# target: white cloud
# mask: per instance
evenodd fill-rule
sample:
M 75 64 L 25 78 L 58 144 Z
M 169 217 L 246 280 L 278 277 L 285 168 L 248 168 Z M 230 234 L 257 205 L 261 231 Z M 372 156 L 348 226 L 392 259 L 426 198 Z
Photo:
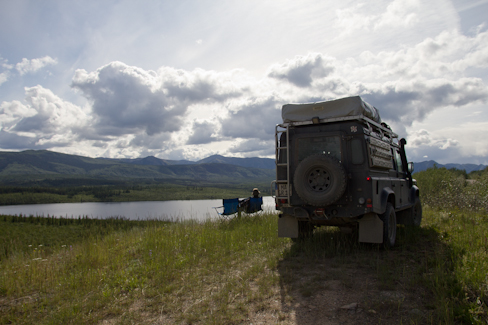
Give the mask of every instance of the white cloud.
M 221 120 L 222 128 L 222 133 L 223 137 L 268 140 L 274 138 L 274 126 L 281 121 L 281 103 L 278 97 L 270 96 L 270 97 L 250 98 L 245 103 L 240 105 L 239 109 L 233 112 L 229 111 L 229 115 L 225 118 Z
M 336 28 L 342 31 L 339 37 L 350 35 L 357 31 L 377 31 L 383 29 L 392 29 L 412 27 L 420 21 L 420 13 L 428 8 L 417 0 L 394 0 L 385 7 L 373 6 L 369 3 L 361 2 L 349 7 L 336 10 L 337 19 Z
M 274 145 L 274 140 L 269 141 L 265 141 L 256 139 L 247 139 L 249 140 L 244 140 L 237 142 L 234 146 L 229 149 L 229 152 L 233 154 L 239 154 L 245 157 L 254 157 L 259 156 L 263 157 L 269 156 L 273 156 L 275 152 Z
M 366 51 L 356 58 L 349 58 L 340 72 L 344 75 L 354 74 L 358 81 L 371 81 L 373 75 L 378 83 L 396 80 L 414 80 L 421 79 L 425 80 L 434 78 L 453 79 L 465 77 L 466 72 L 472 73 L 472 69 L 483 69 L 488 67 L 488 31 L 478 33 L 471 37 L 463 35 L 455 30 L 441 32 L 435 37 L 426 39 L 411 47 L 407 47 L 394 51 L 382 51 L 376 54 Z
M 29 106 L 23 104 L 19 101 L 13 101 L 11 102 L 2 102 L 0 105 L 0 119 L 1 127 L 3 131 L 10 131 L 19 122 L 23 119 L 36 115 L 37 111 L 33 108 Z
M 48 65 L 56 65 L 57 63 L 57 59 L 54 59 L 49 56 L 46 56 L 42 58 L 37 58 L 30 60 L 23 58 L 22 61 L 16 64 L 16 68 L 20 75 L 22 75 L 35 72 L 43 68 Z
M 406 28 L 418 23 L 419 19 L 417 12 L 421 7 L 421 2 L 418 0 L 394 0 L 387 6 L 386 11 L 382 14 L 375 20 L 374 25 L 374 29 L 379 29 L 384 27 L 388 28 L 395 27 L 401 27 Z
M 274 78 L 286 80 L 299 87 L 309 87 L 315 78 L 323 78 L 330 74 L 334 69 L 333 63 L 335 62 L 334 58 L 326 57 L 319 53 L 312 53 L 305 56 L 298 56 L 281 64 L 273 64 L 268 70 L 268 76 Z
M 77 139 L 77 134 L 85 125 L 88 119 L 83 110 L 69 102 L 64 101 L 55 95 L 51 91 L 40 86 L 30 87 L 25 89 L 26 96 L 24 104 L 18 101 L 4 102 L 0 103 L 0 127 L 2 131 L 0 135 L 0 142 L 3 148 L 29 149 L 38 148 L 36 149 L 70 146 L 74 144 L 73 142 Z
M 428 130 L 422 129 L 417 131 L 410 135 L 410 138 L 408 142 L 408 146 L 414 148 L 418 148 L 423 146 L 434 147 L 444 150 L 448 148 L 455 147 L 459 145 L 458 141 L 451 138 L 445 138 L 441 136 L 437 135 L 432 135 Z
M 1 85 L 8 80 L 9 73 L 7 72 L 3 72 L 1 73 L 0 74 L 0 85 Z
M 133 150 L 138 151 L 138 148 L 148 150 L 148 152 L 155 150 L 159 152 L 174 147 L 169 141 L 171 138 L 169 134 L 165 133 L 155 135 L 151 135 L 140 133 L 132 137 L 127 138 L 132 138 L 128 144 L 121 141 L 119 141 L 117 147 L 122 149 L 128 147 L 132 147 Z
M 0 56 L 0 66 L 7 71 L 2 71 L 0 74 L 0 86 L 7 81 L 10 75 L 9 69 L 10 71 L 13 67 L 13 65 L 7 63 L 9 61 Z
M 197 145 L 204 144 L 212 142 L 216 140 L 215 132 L 219 129 L 216 125 L 207 121 L 200 122 L 194 121 L 192 129 L 193 129 L 192 133 L 188 139 L 186 143 L 192 145 Z
M 465 105 L 488 101 L 488 88 L 481 79 L 475 78 L 464 78 L 457 80 L 436 79 L 428 80 L 420 80 L 413 82 L 390 82 L 379 85 L 364 85 L 364 97 L 378 107 L 382 109 L 380 114 L 382 118 L 391 121 L 400 122 L 406 126 L 410 125 L 414 121 L 421 121 L 430 113 L 435 110 L 451 106 L 461 107 Z
M 488 148 L 485 143 L 485 134 L 488 127 L 488 122 L 476 122 L 460 123 L 455 126 L 449 125 L 434 131 L 429 131 L 422 129 L 411 132 L 408 139 L 407 148 L 411 158 L 417 162 L 424 158 L 430 157 L 440 163 L 449 163 L 453 162 L 460 163 L 480 163 L 485 164 L 488 162 L 486 158 L 488 155 Z
M 204 105 L 209 103 L 220 102 L 239 95 L 239 90 L 225 83 L 225 76 L 214 72 L 198 69 L 191 72 L 165 67 L 161 68 L 157 71 L 148 71 L 119 62 L 113 62 L 90 73 L 84 70 L 77 70 L 73 79 L 72 87 L 80 91 L 92 104 L 92 110 L 94 122 L 93 130 L 101 135 L 113 136 L 127 134 L 135 134 L 143 131 L 149 136 L 165 132 L 171 133 L 180 130 L 184 122 L 184 118 L 190 105 L 197 103 Z

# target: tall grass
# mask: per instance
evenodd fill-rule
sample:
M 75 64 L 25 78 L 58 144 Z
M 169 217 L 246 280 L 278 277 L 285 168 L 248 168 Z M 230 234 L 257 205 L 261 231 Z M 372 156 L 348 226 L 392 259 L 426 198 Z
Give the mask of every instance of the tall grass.
M 424 213 L 424 223 L 423 227 L 435 230 L 439 239 L 439 244 L 435 254 L 435 266 L 432 270 L 433 276 L 429 285 L 437 298 L 439 306 L 443 307 L 440 312 L 449 323 L 456 321 L 473 324 L 488 324 L 488 216 L 484 214 L 455 210 L 449 212 L 427 209 Z
M 92 323 L 123 314 L 125 309 L 138 304 L 138 300 L 150 300 L 154 305 L 153 313 L 169 313 L 178 315 L 176 321 L 190 321 L 197 315 L 207 314 L 217 322 L 223 319 L 240 319 L 246 314 L 228 310 L 229 301 L 237 301 L 242 308 L 248 300 L 261 299 L 267 295 L 264 285 L 256 292 L 247 290 L 247 283 L 263 278 L 263 270 L 274 268 L 287 241 L 276 237 L 275 215 L 244 217 L 226 222 L 211 222 L 199 223 L 191 221 L 179 223 L 153 222 L 148 226 L 104 233 L 100 228 L 94 228 L 90 238 L 74 243 L 66 237 L 63 245 L 56 241 L 50 252 L 45 250 L 39 235 L 29 241 L 32 245 L 29 251 L 19 250 L 11 253 L 8 259 L 0 264 L 0 296 L 9 298 L 7 307 L 2 308 L 1 323 Z M 216 287 L 207 293 L 206 282 L 215 283 Z M 272 276 L 262 283 L 273 283 Z M 11 221 L 3 224 L 12 225 Z
M 465 174 L 457 170 L 449 170 L 445 168 L 433 168 L 414 174 L 414 178 L 416 178 L 420 189 L 422 203 L 427 206 L 437 209 L 449 210 L 450 209 L 457 209 L 488 213 L 488 170 L 481 174 L 477 174 L 475 178 L 467 180 Z
M 169 223 L 156 220 L 143 221 L 139 220 L 130 220 L 123 218 L 115 217 L 104 219 L 93 219 L 86 217 L 72 218 L 56 217 L 45 217 L 29 215 L 9 216 L 0 216 L 3 226 L 0 227 L 0 261 L 14 255 L 22 254 L 31 251 L 38 245 L 42 245 L 42 250 L 49 254 L 62 245 L 70 244 L 71 245 L 76 244 L 84 240 L 89 240 L 93 237 L 102 237 L 115 231 L 122 231 L 131 229 L 135 227 L 148 227 L 153 225 L 153 223 Z
M 473 179 L 467 180 L 466 175 L 456 170 L 448 170 L 444 168 L 434 168 L 413 175 L 418 180 L 424 211 L 423 227 L 435 230 L 442 244 L 436 252 L 437 258 L 435 273 L 435 282 L 431 286 L 436 295 L 440 306 L 444 306 L 445 320 L 461 320 L 468 323 L 488 323 L 488 191 L 488 169 L 483 172 L 476 173 Z

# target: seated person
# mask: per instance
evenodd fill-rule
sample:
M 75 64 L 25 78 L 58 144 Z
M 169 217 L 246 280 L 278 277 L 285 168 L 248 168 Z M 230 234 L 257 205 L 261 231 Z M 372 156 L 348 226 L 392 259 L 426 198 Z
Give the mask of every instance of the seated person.
M 241 201 L 240 204 L 241 208 L 247 213 L 253 213 L 262 210 L 262 197 L 260 196 L 260 192 L 258 188 L 254 188 L 252 192 L 252 196 Z

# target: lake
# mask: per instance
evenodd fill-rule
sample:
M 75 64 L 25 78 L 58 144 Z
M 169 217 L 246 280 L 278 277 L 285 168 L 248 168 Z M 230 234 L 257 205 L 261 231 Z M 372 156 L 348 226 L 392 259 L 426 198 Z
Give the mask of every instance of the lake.
M 75 218 L 82 216 L 86 216 L 94 218 L 122 217 L 133 220 L 144 219 L 185 220 L 191 219 L 198 220 L 202 220 L 218 218 L 218 214 L 214 208 L 222 206 L 222 199 L 218 200 L 191 200 L 157 201 L 119 202 L 95 202 L 73 203 L 40 204 L 26 205 L 0 206 L 0 215 L 21 215 L 48 216 Z M 263 209 L 266 211 L 275 211 L 275 203 L 273 197 L 263 197 Z M 218 210 L 222 213 L 222 208 Z

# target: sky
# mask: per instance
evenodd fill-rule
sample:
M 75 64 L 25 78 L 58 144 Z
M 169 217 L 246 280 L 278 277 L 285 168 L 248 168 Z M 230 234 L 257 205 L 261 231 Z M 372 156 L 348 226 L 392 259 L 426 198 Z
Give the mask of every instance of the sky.
M 459 163 L 488 164 L 488 14 L 488 0 L 401 0 L 355 1 L 228 0 L 130 1 L 119 0 L 47 1 L 0 0 L 0 151 L 47 150 L 90 157 L 135 158 L 150 156 L 175 160 L 197 160 L 216 154 L 232 157 L 274 157 L 274 125 L 281 123 L 281 107 L 285 104 L 323 101 L 358 95 L 379 110 L 381 118 L 401 137 L 407 138 L 407 159 L 415 162 L 434 160 L 440 163 Z

